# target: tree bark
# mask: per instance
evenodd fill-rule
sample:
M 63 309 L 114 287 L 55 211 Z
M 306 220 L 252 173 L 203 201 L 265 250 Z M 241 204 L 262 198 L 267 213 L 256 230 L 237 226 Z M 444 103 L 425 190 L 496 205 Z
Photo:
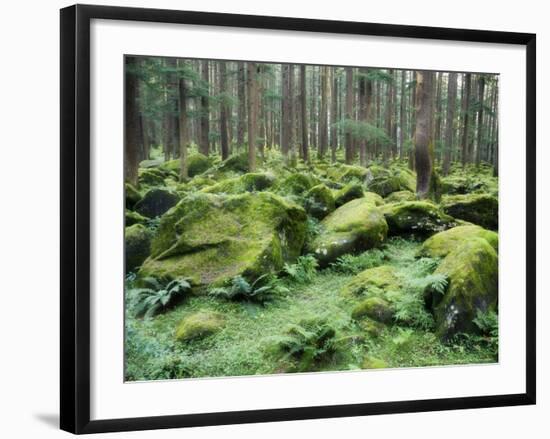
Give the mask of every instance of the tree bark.
M 415 146 L 415 163 L 417 175 L 417 185 L 416 190 L 418 199 L 424 199 L 429 196 L 432 176 L 432 158 L 430 153 L 431 143 L 431 120 L 432 116 L 431 111 L 432 107 L 433 79 L 433 72 L 429 71 L 416 71 L 416 111 Z
M 305 162 L 309 162 L 308 130 L 307 109 L 307 98 L 306 75 L 306 66 L 301 64 L 300 69 L 300 88 L 301 96 L 300 94 L 301 102 L 301 117 L 302 151 L 302 158 Z
M 346 67 L 346 99 L 345 116 L 347 123 L 351 123 L 353 119 L 353 99 L 354 95 L 353 88 L 353 69 L 350 67 Z M 347 164 L 351 164 L 353 157 L 352 132 L 348 126 L 345 133 L 345 161 Z
M 220 115 L 220 132 L 221 152 L 222 160 L 228 159 L 229 154 L 228 131 L 228 119 L 227 86 L 226 62 L 222 61 L 220 64 L 220 90 L 221 94 Z
M 248 103 L 248 154 L 249 172 L 255 172 L 256 168 L 256 144 L 257 122 L 257 68 L 256 63 L 248 62 L 247 65 L 247 81 Z
M 464 82 L 464 98 L 462 104 L 463 129 L 462 136 L 461 144 L 462 154 L 462 163 L 464 167 L 469 161 L 468 147 L 469 129 L 469 106 L 471 87 L 471 74 L 466 72 Z
M 201 68 L 201 78 L 206 89 L 205 93 L 201 97 L 201 116 L 200 114 L 201 137 L 199 145 L 199 149 L 201 153 L 207 156 L 209 155 L 209 141 L 210 123 L 209 119 L 210 115 L 209 100 L 209 61 L 202 61 Z
M 126 73 L 125 78 L 125 112 L 126 118 L 125 129 L 125 158 L 124 162 L 125 166 L 125 180 L 137 187 L 138 183 L 139 152 L 140 148 L 140 127 L 138 102 L 139 94 L 139 85 L 135 70 L 138 65 L 137 59 L 128 55 L 125 59 L 125 69 Z
M 323 159 L 325 154 L 328 149 L 328 106 L 327 102 L 328 98 L 328 66 L 321 66 L 321 97 L 319 129 L 319 159 Z
M 477 131 L 476 154 L 476 165 L 480 165 L 482 149 L 483 129 L 484 98 L 485 86 L 485 80 L 484 76 L 480 76 L 478 84 L 479 90 L 479 107 L 477 117 Z
M 187 98 L 187 91 L 186 82 L 182 72 L 180 72 L 179 83 L 179 137 L 180 161 L 180 181 L 184 181 L 188 176 L 188 168 L 187 159 L 188 153 L 187 149 L 188 135 Z M 185 65 L 183 60 L 179 60 L 178 65 L 181 69 Z
M 447 111 L 445 129 L 445 150 L 443 164 L 443 174 L 447 176 L 449 172 L 452 154 L 454 131 L 454 118 L 456 102 L 457 86 L 457 73 L 449 73 L 447 95 Z

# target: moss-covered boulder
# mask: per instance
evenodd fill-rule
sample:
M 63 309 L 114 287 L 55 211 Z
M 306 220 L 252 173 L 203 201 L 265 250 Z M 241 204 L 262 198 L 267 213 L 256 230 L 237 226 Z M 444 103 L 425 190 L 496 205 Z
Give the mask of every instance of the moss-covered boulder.
M 364 358 L 364 359 L 361 366 L 362 369 L 383 369 L 388 368 L 388 364 L 383 360 L 373 357 L 368 357 L 368 356 Z
M 241 176 L 227 179 L 213 185 L 208 186 L 201 191 L 209 193 L 219 193 L 234 194 L 267 190 L 275 183 L 275 176 L 270 173 L 248 173 Z
M 330 167 L 326 171 L 326 176 L 330 179 L 335 182 L 343 183 L 356 182 L 364 182 L 366 177 L 368 173 L 368 169 L 361 166 L 350 165 L 344 164 L 339 165 Z
M 396 168 L 387 169 L 372 165 L 366 178 L 367 186 L 368 190 L 376 193 L 383 197 L 387 197 L 390 193 L 406 190 L 411 192 L 415 192 L 416 186 L 416 178 L 414 173 L 408 169 Z
M 129 183 L 125 183 L 125 205 L 127 209 L 133 209 L 137 202 L 141 200 L 142 196 L 138 190 L 131 184 Z
M 140 224 L 135 224 L 125 228 L 125 269 L 126 273 L 134 270 L 140 267 L 142 264 L 150 254 L 151 250 L 151 234 L 146 227 Z
M 484 238 L 472 238 L 458 246 L 445 257 L 434 273 L 445 275 L 448 279 L 448 285 L 443 296 L 438 293 L 433 293 L 430 300 L 436 324 L 436 332 L 444 341 L 458 332 L 476 332 L 477 328 L 473 321 L 476 317 L 478 312 L 484 313 L 495 309 L 498 296 L 498 256 L 494 249 Z
M 206 156 L 199 153 L 188 155 L 187 164 L 188 176 L 192 178 L 193 177 L 202 173 L 208 170 L 212 165 L 211 160 Z M 180 169 L 181 164 L 180 159 L 173 159 L 165 162 L 159 165 L 159 169 L 167 173 L 175 175 L 179 175 Z
M 144 194 L 143 198 L 136 204 L 135 208 L 138 213 L 149 218 L 154 218 L 162 215 L 172 207 L 176 205 L 180 198 L 177 192 L 170 189 L 160 188 L 152 188 Z
M 436 234 L 432 236 L 423 243 L 418 253 L 419 256 L 425 256 L 435 258 L 442 258 L 446 256 L 452 251 L 462 244 L 474 238 L 481 238 L 486 240 L 493 248 L 498 253 L 498 234 L 494 232 L 475 225 L 467 225 L 465 226 L 458 226 Z
M 387 265 L 383 265 L 365 270 L 355 276 L 342 288 L 341 293 L 346 296 L 379 295 L 384 295 L 389 291 L 399 291 L 402 287 L 402 282 L 398 275 L 395 267 Z
M 428 236 L 432 234 L 455 226 L 457 224 L 452 217 L 442 212 L 440 208 L 428 201 L 411 201 L 407 202 L 389 204 L 383 205 L 383 210 L 389 229 L 389 235 L 408 235 L 413 234 L 421 236 Z
M 276 272 L 283 268 L 284 263 L 292 263 L 301 253 L 306 233 L 306 213 L 301 207 L 269 192 L 257 192 L 228 196 L 199 193 L 192 194 L 184 198 L 161 218 L 157 235 L 152 244 L 152 254 L 143 265 L 140 271 L 140 276 L 170 277 L 168 278 L 189 277 L 195 285 L 204 286 L 223 283 L 238 275 L 253 279 L 267 272 Z
M 387 196 L 384 200 L 386 203 L 396 203 L 408 201 L 414 201 L 416 200 L 416 196 L 413 192 L 406 190 L 402 191 L 400 191 L 394 192 Z
M 131 226 L 135 224 L 145 224 L 148 220 L 149 219 L 145 217 L 134 211 L 127 209 L 126 208 L 125 213 L 125 225 L 126 227 Z
M 383 198 L 379 195 L 373 192 L 364 192 L 364 196 L 368 201 L 377 206 L 381 206 L 385 203 Z
M 364 192 L 363 188 L 361 184 L 356 182 L 351 182 L 335 193 L 334 196 L 336 207 L 339 207 L 354 199 L 362 198 L 364 196 Z
M 284 178 L 277 184 L 276 191 L 282 195 L 303 195 L 308 191 L 314 186 L 321 182 L 313 175 L 305 172 L 296 172 L 291 174 Z
M 138 181 L 140 185 L 153 186 L 160 186 L 164 185 L 165 173 L 158 168 L 140 168 L 138 171 Z
M 245 173 L 249 172 L 248 152 L 243 152 L 232 155 L 215 167 L 217 170 L 223 172 L 228 172 Z M 258 154 L 257 159 L 257 163 L 261 163 L 261 158 Z
M 320 184 L 313 187 L 306 193 L 304 205 L 307 212 L 312 216 L 318 219 L 322 219 L 335 210 L 335 201 L 331 190 L 323 184 Z
M 313 253 L 323 267 L 342 255 L 368 249 L 377 246 L 385 240 L 387 235 L 387 225 L 381 210 L 368 200 L 364 198 L 360 198 L 351 201 L 338 208 L 323 220 L 320 224 L 321 231 L 308 245 L 309 252 Z
M 206 337 L 216 333 L 223 329 L 225 322 L 223 315 L 217 312 L 205 311 L 200 311 L 186 317 L 179 323 L 175 334 L 176 340 L 183 342 L 194 340 Z
M 352 311 L 352 318 L 357 320 L 363 317 L 368 317 L 379 322 L 387 324 L 391 322 L 393 318 L 393 311 L 390 304 L 385 300 L 379 297 L 375 296 L 367 298 L 357 305 Z
M 465 195 L 454 195 L 444 197 L 441 204 L 444 212 L 456 218 L 471 222 L 486 228 L 494 230 L 498 230 L 498 199 L 492 195 L 486 194 L 467 194 Z

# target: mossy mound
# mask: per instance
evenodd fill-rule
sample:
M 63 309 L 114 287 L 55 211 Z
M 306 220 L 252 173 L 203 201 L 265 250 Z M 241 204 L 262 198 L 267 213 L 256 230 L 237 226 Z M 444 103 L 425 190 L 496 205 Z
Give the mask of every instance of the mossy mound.
M 308 191 L 314 186 L 321 182 L 314 176 L 310 174 L 304 172 L 298 173 L 298 172 L 289 175 L 281 180 L 276 186 L 275 190 L 282 195 L 303 195 Z
M 326 177 L 336 182 L 343 183 L 347 183 L 355 181 L 363 182 L 367 176 L 368 173 L 368 169 L 361 166 L 358 166 L 343 164 L 331 167 L 326 170 Z
M 419 252 L 419 256 L 426 256 L 434 258 L 442 258 L 446 256 L 452 251 L 462 244 L 474 238 L 480 238 L 485 239 L 498 253 L 498 234 L 475 225 L 467 225 L 465 226 L 458 226 L 436 234 L 432 236 L 424 242 Z
M 163 160 L 159 159 L 148 159 L 140 162 L 139 165 L 140 168 L 155 168 L 160 166 L 163 162 Z
M 388 367 L 387 363 L 383 360 L 377 358 L 371 357 L 365 357 L 362 363 L 361 368 L 364 369 L 383 369 L 388 368 Z
M 138 171 L 138 179 L 139 185 L 154 186 L 161 186 L 165 184 L 164 180 L 166 176 L 164 172 L 157 168 L 140 168 Z
M 468 194 L 464 195 L 454 195 L 444 197 L 441 204 L 444 212 L 456 218 L 462 219 L 492 230 L 498 230 L 498 199 L 492 195 L 486 194 Z
M 304 205 L 307 212 L 312 216 L 318 219 L 322 219 L 335 210 L 335 201 L 331 190 L 323 184 L 320 184 L 313 187 L 306 193 Z
M 176 205 L 180 198 L 177 192 L 170 189 L 160 188 L 152 188 L 144 194 L 143 198 L 136 204 L 135 208 L 138 213 L 149 218 L 154 218 L 162 215 L 172 207 Z
M 383 205 L 383 210 L 389 229 L 389 235 L 409 235 L 413 234 L 421 236 L 426 236 L 454 227 L 456 223 L 453 218 L 445 214 L 435 205 L 430 202 L 424 201 L 412 201 Z
M 225 160 L 216 166 L 216 170 L 223 172 L 228 172 L 245 173 L 249 172 L 248 152 L 243 152 L 241 153 L 235 154 L 229 157 Z M 258 154 L 256 162 L 261 164 L 261 158 Z
M 390 193 L 406 190 L 414 193 L 416 188 L 416 177 L 414 173 L 408 169 L 396 168 L 387 169 L 376 166 L 369 167 L 369 173 L 366 180 L 368 190 L 376 193 L 383 197 L 387 197 Z
M 364 198 L 360 198 L 348 202 L 334 211 L 321 222 L 321 231 L 309 245 L 309 251 L 315 255 L 321 266 L 326 265 L 342 255 L 368 249 L 377 246 L 386 239 L 388 227 L 381 210 L 368 200 Z
M 192 194 L 186 197 L 162 217 L 157 235 L 152 244 L 152 255 L 143 265 L 140 271 L 140 276 L 170 277 L 168 278 L 190 277 L 196 285 L 220 284 L 238 275 L 253 279 L 267 272 L 275 272 L 281 270 L 285 262 L 292 263 L 301 253 L 306 233 L 306 212 L 300 207 L 270 192 L 259 192 L 228 196 L 199 193 Z
M 147 228 L 140 224 L 135 224 L 125 228 L 125 269 L 126 273 L 134 270 L 140 267 L 142 264 L 150 254 L 151 250 L 151 234 Z
M 386 203 L 384 203 L 384 199 L 379 195 L 373 192 L 364 192 L 364 196 L 368 201 L 377 206 L 381 206 Z
M 184 318 L 177 327 L 175 336 L 178 341 L 182 342 L 206 337 L 220 331 L 224 327 L 225 323 L 223 315 L 217 312 L 201 311 Z
M 212 165 L 211 160 L 206 156 L 197 152 L 196 154 L 191 154 L 187 159 L 187 166 L 188 176 L 192 178 L 208 170 Z M 179 158 L 162 163 L 159 167 L 159 169 L 172 174 L 179 175 L 181 163 Z
M 136 204 L 137 203 L 141 200 L 142 196 L 140 192 L 131 184 L 129 183 L 125 183 L 125 205 L 127 209 L 133 209 Z
M 364 191 L 362 185 L 356 182 L 348 183 L 348 184 L 334 194 L 334 198 L 336 207 L 339 207 L 354 199 L 362 198 L 364 195 Z
M 134 211 L 127 209 L 126 208 L 125 213 L 125 226 L 127 227 L 131 226 L 135 224 L 145 224 L 148 220 L 149 219 L 145 217 Z
M 402 284 L 401 280 L 397 274 L 397 270 L 395 267 L 387 265 L 377 267 L 368 269 L 363 271 L 355 276 L 345 285 L 341 291 L 341 294 L 348 296 L 375 295 L 390 291 L 398 291 L 402 288 Z
M 387 324 L 391 322 L 393 318 L 393 311 L 389 303 L 384 299 L 374 296 L 376 297 L 370 297 L 364 300 L 355 307 L 352 311 L 352 318 L 357 320 L 363 317 L 368 317 L 379 322 Z
M 498 256 L 494 249 L 484 238 L 472 238 L 459 246 L 445 257 L 434 273 L 446 275 L 449 281 L 445 294 L 433 293 L 431 299 L 431 304 L 436 324 L 436 332 L 445 341 L 458 332 L 474 332 L 478 330 L 473 321 L 476 317 L 478 312 L 484 313 L 495 309 L 498 296 Z
M 208 186 L 201 190 L 206 193 L 216 193 L 237 194 L 247 192 L 263 191 L 268 189 L 275 183 L 275 175 L 268 173 L 249 173 L 241 176 L 227 179 L 213 185 Z
M 386 203 L 396 203 L 408 201 L 414 201 L 416 200 L 416 196 L 413 192 L 406 190 L 402 191 L 400 191 L 394 192 L 387 196 L 384 200 Z

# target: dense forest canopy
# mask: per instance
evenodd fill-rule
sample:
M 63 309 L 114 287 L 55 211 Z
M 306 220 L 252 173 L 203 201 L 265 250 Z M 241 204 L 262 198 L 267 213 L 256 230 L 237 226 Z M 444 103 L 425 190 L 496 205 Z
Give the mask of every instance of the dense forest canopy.
M 140 57 L 126 57 L 126 180 L 137 185 L 138 162 L 150 158 L 153 148 L 162 148 L 165 160 L 181 157 L 180 178 L 186 180 L 188 148 L 195 148 L 204 155 L 217 155 L 223 160 L 233 153 L 248 151 L 250 172 L 257 167 L 256 159 L 263 160 L 266 150 L 280 150 L 287 164 L 294 166 L 298 159 L 308 163 L 312 158 L 334 162 L 342 157 L 348 164 L 354 162 L 364 166 L 373 161 L 386 161 L 391 158 L 408 159 L 410 168 L 418 170 L 419 186 L 416 190 L 421 198 L 428 191 L 433 163 L 441 163 L 443 174 L 448 174 L 451 162 L 472 163 L 489 162 L 498 174 L 498 76 L 493 74 L 440 72 L 389 69 L 261 63 L 252 62 Z

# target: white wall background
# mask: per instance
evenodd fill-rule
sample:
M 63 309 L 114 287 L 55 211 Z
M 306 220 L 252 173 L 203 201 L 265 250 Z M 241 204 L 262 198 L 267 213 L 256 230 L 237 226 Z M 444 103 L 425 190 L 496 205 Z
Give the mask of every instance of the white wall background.
M 0 72 L 0 201 L 0 263 L 2 280 L 0 291 L 0 435 L 8 438 L 31 437 L 49 438 L 67 435 L 58 430 L 58 355 L 59 211 L 58 116 L 59 92 L 58 9 L 71 3 L 57 0 L 46 2 L 32 1 L 3 4 L 0 26 L 2 54 Z M 542 226 L 549 218 L 550 212 L 544 201 L 550 186 L 550 176 L 543 176 L 544 164 L 550 160 L 549 152 L 544 150 L 544 102 L 550 99 L 550 88 L 544 87 L 543 76 L 547 76 L 549 29 L 547 25 L 548 12 L 543 2 L 532 0 L 519 2 L 459 0 L 452 1 L 398 0 L 387 2 L 360 2 L 351 0 L 303 2 L 288 0 L 261 2 L 250 0 L 221 0 L 93 1 L 88 3 L 318 18 L 451 27 L 477 28 L 537 33 L 538 37 L 538 247 L 538 343 L 538 406 L 293 422 L 103 435 L 109 437 L 171 438 L 185 436 L 191 438 L 225 438 L 336 437 L 381 437 L 432 438 L 523 437 L 542 438 L 548 436 L 550 407 L 550 380 L 545 379 L 544 369 L 548 367 L 550 326 L 543 318 L 550 310 L 544 296 L 550 282 L 544 275 L 550 259 L 543 247 L 550 243 L 550 234 Z

